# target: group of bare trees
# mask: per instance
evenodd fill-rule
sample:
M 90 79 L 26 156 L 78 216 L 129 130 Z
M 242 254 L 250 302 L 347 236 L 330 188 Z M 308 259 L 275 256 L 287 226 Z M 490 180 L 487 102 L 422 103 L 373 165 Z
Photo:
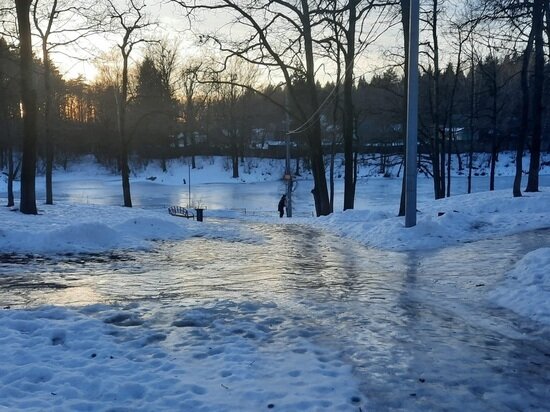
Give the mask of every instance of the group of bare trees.
M 403 140 L 407 59 L 404 53 L 408 40 L 409 1 L 339 0 L 335 1 L 277 0 L 243 2 L 239 0 L 191 1 L 173 0 L 169 2 L 195 34 L 201 57 L 187 57 L 181 52 L 178 40 L 171 41 L 158 32 L 160 26 L 140 0 L 70 3 L 63 0 L 16 0 L 14 6 L 5 0 L 1 9 L 4 34 L 8 57 L 12 60 L 11 44 L 16 48 L 20 74 L 4 63 L 0 69 L 13 74 L 0 84 L 3 124 L 17 117 L 19 109 L 13 79 L 18 78 L 24 125 L 21 171 L 21 212 L 36 213 L 35 182 L 38 146 L 46 171 L 46 203 L 53 203 L 52 177 L 54 157 L 62 136 L 77 133 L 84 149 L 116 158 L 116 165 L 121 175 L 124 205 L 131 207 L 129 158 L 134 155 L 154 154 L 165 162 L 181 144 L 192 147 L 206 140 L 225 147 L 232 159 L 233 175 L 238 177 L 238 163 L 254 131 L 268 128 L 289 134 L 295 142 L 304 142 L 314 181 L 313 194 L 317 215 L 326 215 L 334 211 L 334 183 L 327 184 L 324 156 L 341 147 L 345 163 L 343 209 L 353 209 L 357 176 L 357 155 L 369 134 L 388 135 L 391 140 Z M 471 183 L 474 141 L 487 140 L 491 154 L 491 190 L 494 186 L 494 170 L 503 140 L 514 140 L 517 153 L 514 195 L 521 196 L 522 154 L 527 146 L 532 152 L 527 191 L 538 191 L 538 173 L 545 118 L 545 61 L 549 51 L 549 0 L 504 0 L 453 2 L 449 0 L 422 0 L 420 131 L 419 168 L 428 154 L 436 199 L 450 195 L 452 154 L 457 151 L 456 129 L 466 129 L 470 138 L 468 174 Z M 64 81 L 53 63 L 51 52 L 68 52 L 90 36 L 105 38 L 114 52 L 103 52 L 98 75 L 92 83 Z M 397 48 L 386 44 L 386 62 L 381 73 L 365 79 L 365 67 L 374 56 L 373 44 L 389 33 L 402 38 Z M 13 161 L 14 145 L 8 143 L 10 183 L 19 169 Z M 327 154 L 327 118 L 332 132 L 332 150 Z M 32 41 L 34 35 L 40 47 L 33 56 Z M 9 26 L 9 15 L 17 15 L 16 24 Z M 15 136 L 18 127 L 4 129 Z
M 348 0 L 338 1 L 287 1 L 243 2 L 232 0 L 184 2 L 173 0 L 184 9 L 191 21 L 196 21 L 213 12 L 223 12 L 233 30 L 231 35 L 200 31 L 201 40 L 218 48 L 222 70 L 228 61 L 241 60 L 258 67 L 272 80 L 278 79 L 290 102 L 285 108 L 300 126 L 288 132 L 306 134 L 315 185 L 313 191 L 317 215 L 329 214 L 333 207 L 326 185 L 321 141 L 320 114 L 328 111 L 324 103 L 334 104 L 339 112 L 340 126 L 345 162 L 344 209 L 353 208 L 356 173 L 355 141 L 358 135 L 356 114 L 360 110 L 354 97 L 353 89 L 357 82 L 356 68 L 361 60 L 368 59 L 367 48 L 379 36 L 401 21 L 405 50 L 408 40 L 409 1 L 390 2 Z M 421 120 L 423 143 L 428 147 L 436 199 L 450 195 L 450 164 L 455 130 L 469 120 L 471 140 L 480 135 L 481 116 L 491 118 L 491 125 L 485 129 L 491 137 L 491 191 L 494 187 L 495 166 L 498 158 L 501 126 L 507 119 L 503 114 L 510 98 L 505 93 L 509 83 L 520 76 L 520 72 L 500 73 L 502 60 L 527 53 L 524 71 L 527 81 L 524 104 L 526 124 L 522 129 L 525 136 L 517 138 L 519 182 L 523 171 L 520 160 L 527 141 L 531 151 L 528 190 L 538 190 L 538 177 L 543 111 L 544 71 L 544 49 L 549 50 L 547 34 L 544 30 L 549 8 L 547 0 L 506 0 L 454 2 L 447 0 L 422 1 L 422 43 L 423 103 L 425 107 Z M 329 65 L 335 83 L 329 99 L 321 101 L 316 84 L 326 71 Z M 481 71 L 484 78 L 482 84 L 491 86 L 482 105 L 491 100 L 491 107 L 481 114 L 476 104 L 481 93 L 477 86 L 475 73 Z M 466 76 L 471 83 L 469 116 L 459 114 L 459 95 L 462 87 L 467 87 Z M 298 97 L 297 85 L 301 85 L 307 94 Z M 402 54 L 400 61 L 406 68 L 407 58 Z M 470 161 L 469 174 L 470 188 L 472 165 Z M 519 188 L 513 194 L 520 195 Z

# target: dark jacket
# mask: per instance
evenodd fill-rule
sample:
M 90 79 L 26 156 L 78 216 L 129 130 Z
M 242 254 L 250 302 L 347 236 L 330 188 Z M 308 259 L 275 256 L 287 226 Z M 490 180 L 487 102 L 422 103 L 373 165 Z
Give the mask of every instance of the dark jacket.
M 278 210 L 279 212 L 283 212 L 286 205 L 286 195 L 283 195 L 280 200 L 278 204 Z

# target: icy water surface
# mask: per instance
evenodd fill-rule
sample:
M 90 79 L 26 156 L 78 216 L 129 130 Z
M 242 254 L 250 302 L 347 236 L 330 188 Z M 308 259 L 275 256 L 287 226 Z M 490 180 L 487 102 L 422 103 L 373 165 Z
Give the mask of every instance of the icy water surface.
M 352 364 L 359 379 L 370 410 L 548 411 L 550 401 L 550 331 L 489 302 L 486 297 L 516 261 L 530 251 L 550 244 L 550 231 L 539 231 L 498 239 L 459 245 L 441 250 L 406 253 L 372 250 L 351 241 L 299 225 L 275 225 L 243 222 L 265 238 L 260 244 L 196 238 L 181 242 L 162 242 L 154 252 L 128 252 L 97 256 L 65 256 L 51 258 L 3 255 L 0 259 L 0 306 L 5 307 L 32 307 L 45 304 L 61 305 L 124 304 L 134 302 L 144 310 L 175 311 L 182 305 L 199 306 L 217 301 L 247 302 L 256 301 L 274 302 L 274 316 L 283 316 L 296 332 L 340 353 L 343 360 Z

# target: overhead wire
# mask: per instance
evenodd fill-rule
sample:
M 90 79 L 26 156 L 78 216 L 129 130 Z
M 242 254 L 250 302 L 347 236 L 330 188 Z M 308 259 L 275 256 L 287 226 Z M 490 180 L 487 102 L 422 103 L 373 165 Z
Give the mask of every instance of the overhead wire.
M 287 132 L 288 135 L 297 134 L 304 131 L 308 129 L 313 125 L 313 121 L 320 112 L 326 105 L 333 96 L 341 82 L 343 78 L 347 73 L 347 72 L 355 67 L 355 61 L 359 55 L 355 53 L 353 64 L 349 65 L 346 69 L 336 81 L 334 86 L 331 91 L 323 101 L 308 119 L 295 129 Z M 362 74 L 363 76 L 366 72 Z

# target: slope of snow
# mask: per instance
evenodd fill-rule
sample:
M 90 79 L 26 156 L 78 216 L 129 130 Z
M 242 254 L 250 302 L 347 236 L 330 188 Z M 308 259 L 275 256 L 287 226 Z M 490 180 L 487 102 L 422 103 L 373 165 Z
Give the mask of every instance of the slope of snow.
M 26 253 L 41 254 L 64 253 L 97 253 L 115 249 L 151 249 L 154 245 L 154 240 L 180 240 L 195 236 L 245 241 L 260 241 L 255 235 L 236 225 L 221 224 L 213 222 L 201 222 L 170 216 L 165 211 L 149 210 L 111 206 L 73 205 L 59 203 L 54 205 L 40 205 L 38 215 L 25 215 L 7 208 L 0 208 L 0 220 L 4 223 L 0 229 L 0 253 Z
M 550 325 L 550 248 L 541 248 L 527 254 L 524 258 L 517 262 L 514 268 L 506 274 L 504 283 L 490 294 L 491 298 L 499 305 L 510 309 L 522 315 L 546 324 Z
M 417 225 L 411 228 L 404 228 L 404 218 L 395 216 L 395 209 L 372 212 L 368 211 L 352 210 L 341 213 L 336 213 L 319 219 L 319 223 L 328 229 L 372 247 L 397 250 L 416 250 L 449 246 L 457 242 L 469 242 L 499 236 L 503 236 L 533 229 L 550 228 L 550 188 L 542 188 L 538 193 L 525 193 L 522 197 L 514 198 L 509 190 L 503 190 L 456 196 L 438 200 L 433 200 L 418 204 Z

